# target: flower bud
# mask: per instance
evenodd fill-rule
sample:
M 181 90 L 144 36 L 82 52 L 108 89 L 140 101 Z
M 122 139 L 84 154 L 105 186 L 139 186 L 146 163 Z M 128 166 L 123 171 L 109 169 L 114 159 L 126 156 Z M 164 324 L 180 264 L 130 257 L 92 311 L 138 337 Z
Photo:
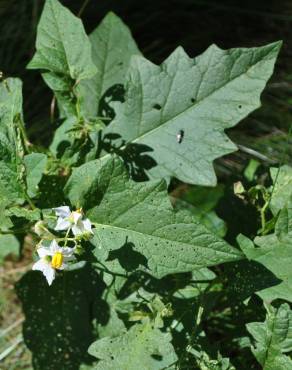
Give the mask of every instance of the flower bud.
M 35 224 L 34 229 L 35 233 L 40 237 L 43 238 L 47 237 L 51 239 L 52 236 L 53 238 L 53 234 L 46 228 L 45 223 L 44 221 L 40 220 Z

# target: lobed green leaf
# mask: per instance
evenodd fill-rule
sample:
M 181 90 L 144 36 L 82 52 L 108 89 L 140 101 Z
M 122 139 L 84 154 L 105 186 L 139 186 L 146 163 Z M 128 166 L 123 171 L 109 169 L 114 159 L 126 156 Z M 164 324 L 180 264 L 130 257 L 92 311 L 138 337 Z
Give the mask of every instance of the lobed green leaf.
M 163 333 L 158 329 L 152 328 L 154 327 L 148 322 L 144 324 L 137 324 L 129 329 L 129 331 L 117 337 L 113 338 L 107 337 L 97 341 L 90 346 L 89 353 L 101 360 L 94 369 L 99 370 L 135 370 L 139 369 L 144 370 L 161 370 L 169 367 L 176 362 L 177 358 L 173 347 L 171 343 L 171 337 L 170 333 Z
M 89 218 L 95 225 L 94 237 L 91 241 L 95 247 L 94 253 L 98 260 L 112 269 L 120 272 L 129 271 L 139 268 L 149 272 L 156 277 L 160 278 L 168 274 L 192 271 L 200 268 L 219 264 L 224 262 L 237 260 L 242 258 L 241 253 L 207 229 L 188 213 L 174 212 L 169 199 L 165 182 L 153 181 L 137 183 L 129 179 L 127 172 L 121 160 L 114 158 L 92 161 L 74 170 L 65 188 L 67 194 L 72 204 L 78 207 L 84 207 Z
M 179 46 L 160 67 L 139 56 L 134 56 L 128 72 L 126 86 L 126 100 L 123 110 L 119 110 L 115 119 L 104 132 L 104 141 L 114 134 L 121 137 L 112 143 L 113 149 L 126 143 L 128 146 L 135 145 L 136 151 L 144 153 L 152 159 L 152 166 L 144 168 L 149 177 L 163 178 L 172 176 L 188 183 L 211 186 L 216 185 L 216 177 L 211 161 L 237 149 L 223 131 L 235 125 L 251 112 L 260 106 L 260 95 L 272 73 L 281 44 L 277 42 L 266 46 L 256 48 L 223 50 L 213 45 L 204 53 L 193 60 Z

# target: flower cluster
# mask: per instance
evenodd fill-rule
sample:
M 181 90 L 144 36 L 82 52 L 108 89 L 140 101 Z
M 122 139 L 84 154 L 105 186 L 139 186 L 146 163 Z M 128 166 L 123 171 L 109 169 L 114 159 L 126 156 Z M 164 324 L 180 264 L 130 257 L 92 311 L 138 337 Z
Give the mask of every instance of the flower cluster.
M 64 238 L 58 238 L 53 234 L 43 225 L 42 221 L 39 221 L 35 226 L 35 232 L 43 238 L 38 245 L 37 251 L 39 259 L 32 267 L 33 270 L 41 271 L 45 277 L 49 285 L 51 285 L 56 276 L 56 270 L 64 270 L 69 267 L 68 262 L 74 262 L 76 259 L 75 255 L 78 241 L 82 239 L 88 240 L 93 234 L 92 225 L 89 219 L 84 217 L 82 208 L 72 212 L 68 206 L 62 206 L 53 209 L 57 218 L 57 222 L 54 231 L 66 231 L 66 234 Z M 69 240 L 74 242 L 75 246 L 70 248 L 66 246 Z M 48 247 L 43 245 L 44 240 L 52 240 Z M 64 242 L 64 246 L 60 246 L 58 243 L 59 240 Z M 72 231 L 74 238 L 69 238 L 70 231 Z
M 79 209 L 71 212 L 70 208 L 67 206 L 61 206 L 53 209 L 58 217 L 57 224 L 55 228 L 56 231 L 61 231 L 68 230 L 72 229 L 74 236 L 80 236 L 85 238 L 90 236 L 90 234 L 93 234 L 92 229 L 91 223 L 88 218 L 83 218 L 83 214 L 82 209 Z

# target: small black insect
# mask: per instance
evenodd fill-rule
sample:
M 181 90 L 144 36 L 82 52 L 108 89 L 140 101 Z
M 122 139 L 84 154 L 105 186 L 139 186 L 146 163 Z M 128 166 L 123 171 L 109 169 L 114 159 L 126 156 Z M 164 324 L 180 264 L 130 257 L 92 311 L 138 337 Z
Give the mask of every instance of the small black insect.
M 177 139 L 177 141 L 179 144 L 182 143 L 184 136 L 184 132 L 185 131 L 181 130 L 177 133 L 176 137 Z

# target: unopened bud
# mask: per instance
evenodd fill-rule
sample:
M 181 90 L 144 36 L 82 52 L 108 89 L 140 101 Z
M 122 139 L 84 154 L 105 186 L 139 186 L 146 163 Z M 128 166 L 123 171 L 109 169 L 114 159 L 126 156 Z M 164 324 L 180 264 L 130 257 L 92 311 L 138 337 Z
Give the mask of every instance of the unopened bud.
M 245 191 L 243 184 L 239 181 L 235 183 L 234 184 L 234 193 L 238 198 L 243 199 L 244 199 L 244 195 Z
M 50 232 L 45 226 L 45 222 L 41 220 L 37 222 L 34 227 L 34 230 L 37 235 L 42 238 L 47 237 L 51 238 L 54 235 L 50 233 Z

